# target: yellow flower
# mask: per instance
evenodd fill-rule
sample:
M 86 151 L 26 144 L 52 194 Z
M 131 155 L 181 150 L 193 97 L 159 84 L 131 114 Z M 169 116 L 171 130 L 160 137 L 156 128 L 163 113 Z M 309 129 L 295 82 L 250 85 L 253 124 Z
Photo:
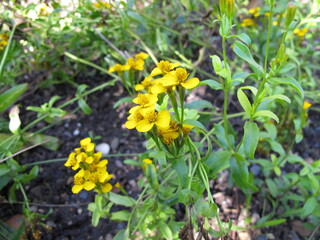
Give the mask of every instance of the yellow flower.
M 179 127 L 175 121 L 170 121 L 170 125 L 168 127 L 162 128 L 158 127 L 158 135 L 159 135 L 161 139 L 164 144 L 169 145 L 173 143 L 173 141 L 179 137 Z
M 128 116 L 127 121 L 125 124 L 125 126 L 127 129 L 131 129 L 136 128 L 137 124 L 144 119 L 143 115 L 138 111 L 135 111 Z
M 147 165 L 152 164 L 152 160 L 150 159 L 143 159 L 142 162 L 142 169 L 145 170 Z
M 131 101 L 134 103 L 140 105 L 141 108 L 155 107 L 153 106 L 157 103 L 158 99 L 157 95 L 147 93 L 143 94 L 142 93 L 138 93 L 138 96 Z
M 149 56 L 147 53 L 141 52 L 137 54 L 136 53 L 135 57 L 138 61 L 138 59 L 144 60 L 148 58 Z
M 312 104 L 306 101 L 304 101 L 303 106 L 303 110 L 306 110 L 312 106 Z
M 190 125 L 184 124 L 183 123 L 182 130 L 182 131 L 184 135 L 185 136 L 195 127 Z
M 145 109 L 141 109 L 140 112 L 143 115 L 144 119 L 138 122 L 136 126 L 137 131 L 142 132 L 146 132 L 150 131 L 153 127 L 154 125 L 164 128 L 168 126 L 170 122 L 170 114 L 167 110 L 163 110 L 159 112 L 157 112 L 153 109 L 147 109 L 149 108 Z
M 94 150 L 94 145 L 95 144 L 91 143 L 91 139 L 89 138 L 84 138 L 86 139 L 82 139 L 80 142 L 80 146 L 87 152 L 93 152 Z
M 95 7 L 101 9 L 99 8 L 105 7 L 109 9 L 110 9 L 113 7 L 108 3 L 104 1 L 100 0 L 98 1 L 93 3 L 93 4 Z
M 126 71 L 130 69 L 130 66 L 126 65 L 123 65 L 117 64 L 109 68 L 109 73 L 116 72 L 120 73 L 121 72 Z
M 241 26 L 246 27 L 250 26 L 254 26 L 255 24 L 254 20 L 250 18 L 247 18 L 243 19 L 243 20 L 241 24 Z
M 145 77 L 143 81 L 139 84 L 135 85 L 135 89 L 136 91 L 147 90 L 149 93 L 149 89 L 152 84 L 152 77 Z
M 153 69 L 150 75 L 151 77 L 156 76 L 161 74 L 164 75 L 168 73 L 172 70 L 180 65 L 179 63 L 171 63 L 168 61 L 163 60 L 158 63 L 156 68 Z
M 122 188 L 121 184 L 118 182 L 113 186 L 120 189 L 121 188 Z
M 185 88 L 187 89 L 191 89 L 197 86 L 199 83 L 200 82 L 198 78 L 192 78 L 188 80 L 187 79 L 189 75 L 189 73 L 183 68 L 178 68 L 174 71 L 172 71 L 164 76 L 163 79 L 163 86 L 166 87 L 170 87 L 180 85 Z
M 5 33 L 1 33 L 3 34 L 0 34 L 0 50 L 2 50 L 8 43 L 9 36 Z
M 264 16 L 265 14 L 265 17 L 269 18 L 268 17 L 270 16 L 270 12 L 265 12 Z
M 277 21 L 273 21 L 273 25 L 276 26 L 280 23 Z
M 249 13 L 253 15 L 255 17 L 259 17 L 260 15 L 259 10 L 260 12 L 260 7 L 256 7 L 258 8 L 253 8 L 249 9 Z
M 95 184 L 97 180 L 96 176 L 92 174 L 89 171 L 82 169 L 74 176 L 74 185 L 72 188 L 72 192 L 76 194 L 77 193 L 78 193 L 83 189 L 89 191 L 95 188 L 96 186 L 96 184 Z
M 76 153 L 72 152 L 74 153 L 70 153 L 68 158 L 65 164 L 63 165 L 67 167 L 72 167 L 73 170 L 76 170 L 81 166 L 79 165 L 80 163 L 81 162 L 76 159 Z
M 295 29 L 294 29 L 293 33 L 298 36 L 302 38 L 303 37 L 305 36 L 308 31 L 308 29 L 306 28 L 299 29 L 297 28 Z
M 144 68 L 144 61 L 142 59 L 138 59 L 130 58 L 127 61 L 127 62 L 125 66 L 129 67 L 129 70 L 134 70 L 132 69 L 142 71 Z
M 102 184 L 101 191 L 102 189 L 102 193 L 107 193 L 111 191 L 113 187 L 112 186 L 110 183 L 104 183 L 106 184 Z

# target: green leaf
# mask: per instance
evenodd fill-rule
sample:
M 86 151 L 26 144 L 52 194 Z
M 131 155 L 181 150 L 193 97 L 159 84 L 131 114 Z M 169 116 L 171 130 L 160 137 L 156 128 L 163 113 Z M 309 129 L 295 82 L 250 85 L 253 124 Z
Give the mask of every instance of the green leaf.
M 132 198 L 128 196 L 124 196 L 116 194 L 117 193 L 109 192 L 109 200 L 114 203 L 118 205 L 127 206 L 125 207 L 130 207 L 134 205 L 135 204 L 135 200 Z
M 249 45 L 251 44 L 251 40 L 249 36 L 247 34 L 243 33 L 242 33 L 238 35 L 231 35 L 226 38 L 230 38 L 232 37 L 237 38 L 244 42 L 245 44 Z
M 305 203 L 302 209 L 301 215 L 303 218 L 311 214 L 314 210 L 318 203 L 315 197 L 310 197 Z
M 244 92 L 240 89 L 238 89 L 237 94 L 238 99 L 242 107 L 249 116 L 251 116 L 252 108 L 251 104 L 248 98 Z
M 169 228 L 167 224 L 161 221 L 160 223 L 159 221 L 159 227 L 160 231 L 164 237 L 164 238 L 168 240 L 172 240 L 173 238 L 171 229 Z
M 186 120 L 182 123 L 189 125 L 199 128 L 203 130 L 205 130 L 205 126 L 204 128 L 203 124 L 196 120 L 186 119 L 188 120 Z
M 258 117 L 269 117 L 273 119 L 278 123 L 279 123 L 279 118 L 272 112 L 268 110 L 260 110 L 256 112 L 255 113 L 253 117 L 255 118 Z
M 310 180 L 312 187 L 312 192 L 315 193 L 319 190 L 319 181 L 315 175 L 311 173 L 306 174 L 308 175 L 308 177 Z
M 110 220 L 117 221 L 128 221 L 130 217 L 131 213 L 127 210 L 120 210 L 122 211 L 114 212 L 112 213 L 110 219 Z
M 19 84 L 0 94 L 0 113 L 4 111 L 10 107 L 27 89 L 28 85 L 26 84 Z
M 222 84 L 214 80 L 208 79 L 210 80 L 205 80 L 200 82 L 199 85 L 199 86 L 204 85 L 208 85 L 211 89 L 215 90 L 219 90 L 223 89 Z
M 269 96 L 262 99 L 262 101 L 269 99 L 276 99 L 274 100 L 278 99 L 286 101 L 287 103 L 291 103 L 291 100 L 286 96 L 281 94 L 277 94 L 275 95 Z
M 235 153 L 230 159 L 229 161 L 233 180 L 246 194 L 248 194 L 252 192 L 257 192 L 258 188 L 250 183 L 249 182 L 249 175 L 248 170 L 245 159 L 238 153 Z
M 211 109 L 215 107 L 208 101 L 206 100 L 197 100 L 190 103 L 187 103 L 185 106 L 186 108 L 193 109 L 211 108 Z
M 212 65 L 214 69 L 214 70 L 216 73 L 223 69 L 222 63 L 219 57 L 220 56 L 214 55 L 212 56 L 210 56 L 212 60 Z
M 245 155 L 250 159 L 254 159 L 254 154 L 256 150 L 258 144 L 259 138 L 259 129 L 256 123 L 254 122 L 247 121 L 244 126 L 244 139 L 243 144 Z
M 148 180 L 148 181 L 153 189 L 156 191 L 158 190 L 159 185 L 157 173 L 156 169 L 154 165 L 155 164 L 146 164 L 146 176 Z
M 176 172 L 179 178 L 181 183 L 181 187 L 186 189 L 189 182 L 188 173 L 188 168 L 186 164 L 186 161 L 183 160 L 185 159 L 181 157 L 179 158 L 174 160 L 174 163 L 173 161 L 172 165 Z
M 125 162 L 124 163 L 128 165 L 139 166 L 141 167 L 141 163 L 135 160 L 131 159 L 127 159 L 123 161 Z
M 10 173 L 10 169 L 8 165 L 7 167 L 7 164 L 3 163 L 1 164 L 0 165 L 0 176 L 2 176 L 8 173 L 9 171 Z
M 267 80 L 270 84 L 277 85 L 284 84 L 289 85 L 295 89 L 299 94 L 302 97 L 300 98 L 304 98 L 304 92 L 300 84 L 294 78 L 290 77 L 278 78 L 274 77 Z
M 41 146 L 53 151 L 55 151 L 59 148 L 60 144 L 60 143 L 59 139 L 53 136 L 46 135 L 44 134 L 39 134 L 28 133 L 24 134 L 24 136 L 27 141 L 32 144 L 38 144 L 44 142 L 48 140 L 49 141 L 45 143 L 41 145 Z
M 275 199 L 278 195 L 278 188 L 272 179 L 268 179 L 270 178 L 266 179 L 266 183 L 270 192 L 270 193 Z
M 283 223 L 287 220 L 285 219 L 276 219 L 268 221 L 267 221 L 260 225 L 258 226 L 260 227 L 264 227 L 275 226 Z
M 234 44 L 234 48 L 233 49 L 236 54 L 250 65 L 251 69 L 261 77 L 265 76 L 264 75 L 264 72 L 262 67 L 257 63 L 255 61 L 253 58 L 249 49 L 246 45 L 238 41 L 237 40 Z
M 163 151 L 159 151 L 155 150 L 150 153 L 150 157 L 155 158 L 153 159 L 157 159 L 157 160 L 160 165 L 161 166 L 165 166 L 167 163 L 166 157 L 166 153 Z
M 209 158 L 205 161 L 203 163 L 207 166 L 211 176 L 215 176 L 216 174 L 229 167 L 229 158 L 231 157 L 232 153 L 228 151 L 217 151 L 215 152 L 210 154 Z
M 80 108 L 86 115 L 90 115 L 92 113 L 92 109 L 90 107 L 83 98 L 82 98 L 78 100 L 78 104 Z
M 129 238 L 129 234 L 127 230 L 128 229 L 123 229 L 119 231 L 113 238 L 113 240 L 128 240 Z
M 115 109 L 123 103 L 128 102 L 132 102 L 133 97 L 131 96 L 127 97 L 125 97 L 120 99 L 116 102 L 115 103 L 113 107 Z

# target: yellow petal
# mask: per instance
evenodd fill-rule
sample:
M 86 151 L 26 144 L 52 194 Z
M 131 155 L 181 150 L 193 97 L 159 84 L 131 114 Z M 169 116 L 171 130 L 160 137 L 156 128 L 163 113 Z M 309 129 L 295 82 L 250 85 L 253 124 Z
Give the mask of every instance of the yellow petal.
M 163 77 L 162 82 L 161 82 L 164 87 L 170 87 L 175 86 L 179 84 L 177 76 L 173 73 L 169 73 L 167 74 Z
M 105 171 L 106 172 L 101 172 L 103 173 L 99 174 L 98 179 L 100 183 L 106 182 L 105 181 L 107 178 L 109 174 Z
M 76 194 L 80 192 L 83 188 L 83 185 L 74 185 L 71 190 L 72 190 L 73 193 Z
M 135 84 L 135 89 L 136 91 L 140 91 L 146 88 L 141 84 L 137 84 L 136 86 Z
M 166 92 L 166 88 L 161 84 L 156 84 L 151 87 L 150 88 L 151 93 L 154 94 L 160 94 Z
M 137 122 L 133 121 L 128 121 L 125 123 L 125 127 L 128 129 L 133 129 L 137 126 Z
M 108 164 L 108 160 L 105 159 L 105 160 L 100 161 L 96 166 L 99 168 L 106 166 Z
M 150 74 L 150 77 L 156 76 L 162 74 L 162 71 L 157 67 L 155 68 L 154 68 Z
M 80 142 L 81 147 L 84 148 L 82 147 L 89 145 L 87 144 L 91 143 L 91 139 L 89 138 L 84 138 L 86 139 L 82 139 Z
M 102 188 L 102 192 L 106 193 L 111 191 L 112 189 L 112 185 L 109 183 L 105 184 L 104 184 Z
M 144 60 L 150 56 L 146 53 L 142 52 L 141 52 L 135 55 L 136 60 L 137 59 L 141 59 Z
M 200 82 L 198 78 L 192 78 L 188 80 L 182 83 L 181 82 L 181 86 L 187 89 L 191 89 L 197 86 L 199 83 Z
M 88 191 L 89 191 L 95 188 L 96 184 L 92 182 L 88 181 L 86 181 L 83 186 L 84 189 Z
M 89 156 L 86 160 L 86 163 L 91 164 L 94 160 L 94 158 L 90 156 L 90 158 Z
M 170 114 L 167 110 L 163 110 L 159 112 L 157 117 L 157 121 L 154 123 L 158 126 L 163 128 L 168 126 L 170 122 Z
M 170 68 L 171 70 L 179 66 L 181 64 L 177 63 L 171 63 L 171 67 Z
M 147 132 L 151 130 L 154 125 L 154 123 L 151 123 L 147 120 L 143 120 L 139 122 L 138 122 L 136 127 L 137 131 L 142 132 Z

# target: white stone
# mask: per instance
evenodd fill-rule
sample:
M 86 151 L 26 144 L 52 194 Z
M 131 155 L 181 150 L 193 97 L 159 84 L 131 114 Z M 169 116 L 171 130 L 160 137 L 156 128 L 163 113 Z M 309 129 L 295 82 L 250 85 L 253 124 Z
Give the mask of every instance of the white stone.
M 104 155 L 107 155 L 110 151 L 110 145 L 107 143 L 101 143 L 99 144 L 95 147 L 95 148 L 97 152 L 101 152 L 103 156 Z

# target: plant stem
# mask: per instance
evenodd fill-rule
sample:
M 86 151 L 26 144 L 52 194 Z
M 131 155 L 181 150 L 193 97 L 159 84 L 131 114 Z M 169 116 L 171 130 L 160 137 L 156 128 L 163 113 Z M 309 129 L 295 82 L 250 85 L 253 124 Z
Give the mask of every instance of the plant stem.
M 0 80 L 2 77 L 2 72 L 4 67 L 5 61 L 7 57 L 10 47 L 13 37 L 15 30 L 17 25 L 15 24 L 14 24 L 11 32 L 10 35 L 8 43 L 5 49 L 5 51 L 0 64 Z
M 272 23 L 273 9 L 273 4 L 271 4 L 270 9 L 270 14 L 268 20 L 268 30 L 267 34 L 266 51 L 265 55 L 264 70 L 264 75 L 266 79 L 267 67 L 268 61 L 269 49 L 270 39 Z

